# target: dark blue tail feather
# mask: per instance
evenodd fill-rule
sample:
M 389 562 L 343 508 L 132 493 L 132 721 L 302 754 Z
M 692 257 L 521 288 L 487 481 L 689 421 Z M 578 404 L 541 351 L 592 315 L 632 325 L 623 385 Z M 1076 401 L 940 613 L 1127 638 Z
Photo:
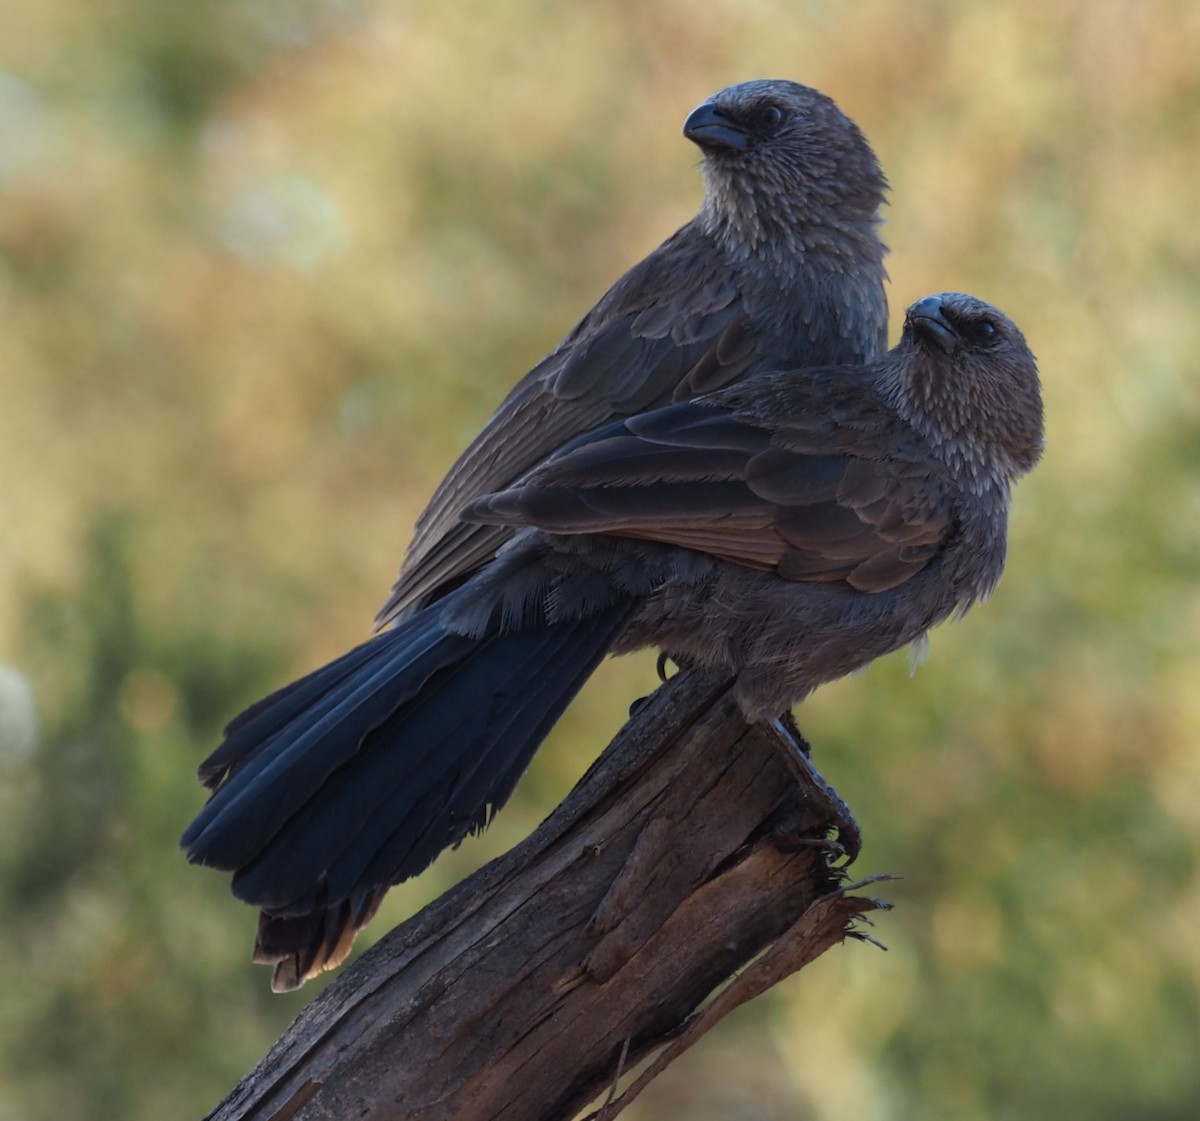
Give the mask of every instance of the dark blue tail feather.
M 227 738 L 201 769 L 220 785 L 182 839 L 192 861 L 235 871 L 234 892 L 240 897 L 282 917 L 337 906 L 370 890 L 415 876 L 442 851 L 483 826 L 507 798 L 549 729 L 610 647 L 629 614 L 629 604 L 617 604 L 584 618 L 471 637 L 450 632 L 437 608 L 420 613 L 252 707 L 229 724 Z
M 625 620 L 628 611 L 618 609 L 589 622 L 593 625 L 557 624 L 554 640 L 544 644 L 538 660 L 529 662 L 520 694 L 508 693 L 492 712 L 485 737 L 473 744 L 458 742 L 466 768 L 444 800 L 432 799 L 425 816 L 429 824 L 418 832 L 395 827 L 395 819 L 380 823 L 391 828 L 391 834 L 361 875 L 364 882 L 376 882 L 390 874 L 392 883 L 419 873 L 445 848 L 459 843 L 464 837 L 485 827 L 495 812 L 505 804 L 536 751 L 561 714 L 607 652 Z M 510 651 L 498 648 L 496 657 L 507 657 Z
M 315 698 L 325 694 L 377 655 L 378 647 L 372 639 L 328 664 L 285 686 L 248 707 L 225 727 L 223 743 L 204 760 L 198 769 L 198 777 L 205 786 L 215 789 L 223 780 L 231 768 L 245 763 L 283 727 L 309 710 Z
M 225 778 L 181 839 L 192 861 L 229 871 L 243 867 L 283 826 L 289 817 L 342 765 L 359 750 L 363 737 L 397 707 L 415 696 L 431 673 L 465 655 L 474 643 L 469 638 L 447 633 L 436 619 L 418 616 L 406 627 L 380 635 L 305 679 L 307 688 L 286 690 L 284 717 L 272 719 L 270 710 L 262 710 L 237 730 L 239 752 L 233 752 L 228 741 L 217 750 L 228 758 Z M 254 743 L 247 732 L 255 726 L 274 729 L 264 742 Z

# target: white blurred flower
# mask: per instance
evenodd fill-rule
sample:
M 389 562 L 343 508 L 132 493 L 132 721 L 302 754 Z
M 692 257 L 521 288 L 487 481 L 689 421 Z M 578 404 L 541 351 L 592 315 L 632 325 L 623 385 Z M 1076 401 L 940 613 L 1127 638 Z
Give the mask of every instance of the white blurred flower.
M 237 255 L 256 261 L 277 260 L 296 268 L 311 269 L 329 255 L 344 248 L 349 240 L 348 229 L 340 207 L 314 180 L 298 176 L 270 176 L 246 184 L 234 194 L 218 224 L 217 235 L 223 245 Z
M 10 666 L 0 664 L 0 766 L 23 759 L 32 753 L 37 741 L 38 726 L 36 705 L 32 685 L 28 677 Z
M 0 179 L 18 172 L 35 163 L 48 149 L 51 127 L 50 114 L 36 91 L 26 82 L 8 72 L 0 71 Z

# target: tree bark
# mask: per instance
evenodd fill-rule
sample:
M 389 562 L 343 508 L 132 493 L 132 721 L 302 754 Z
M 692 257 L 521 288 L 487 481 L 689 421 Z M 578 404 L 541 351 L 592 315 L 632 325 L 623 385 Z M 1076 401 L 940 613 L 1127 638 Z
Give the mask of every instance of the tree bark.
M 630 721 L 553 815 L 525 841 L 450 891 L 381 940 L 306 1009 L 262 1061 L 209 1116 L 220 1121 L 311 1121 L 356 1118 L 366 1121 L 568 1121 L 607 1090 L 594 1118 L 612 1119 L 656 1075 L 727 1013 L 850 936 L 865 938 L 856 921 L 883 903 L 847 893 L 837 845 L 823 840 L 844 810 L 781 729 L 744 724 L 720 681 L 695 671 L 677 675 L 637 708 Z M 657 1050 L 658 1054 L 618 1096 L 618 1081 Z

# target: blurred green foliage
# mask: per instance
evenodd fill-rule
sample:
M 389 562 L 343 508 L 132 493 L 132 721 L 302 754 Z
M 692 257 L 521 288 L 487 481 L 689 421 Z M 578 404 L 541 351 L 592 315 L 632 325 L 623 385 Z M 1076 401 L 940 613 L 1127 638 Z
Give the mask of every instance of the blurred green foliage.
M 902 656 L 822 691 L 799 714 L 827 773 L 854 806 L 868 838 L 860 870 L 901 873 L 877 932 L 891 953 L 850 946 L 740 1013 L 642 1098 L 637 1118 L 1190 1119 L 1200 1115 L 1200 389 L 1200 232 L 1193 209 L 1200 176 L 1200 8 L 1189 0 L 859 0 L 435 3 L 430 0 L 8 1 L 0 50 L 0 478 L 0 829 L 0 1118 L 106 1121 L 196 1116 L 220 1098 L 313 993 L 277 999 L 247 960 L 254 921 L 218 877 L 184 865 L 175 839 L 202 800 L 192 770 L 239 705 L 360 639 L 386 591 L 423 498 L 501 396 L 618 274 L 692 214 L 700 192 L 695 153 L 677 134 L 686 111 L 714 89 L 750 76 L 791 76 L 831 92 L 872 137 L 894 186 L 888 231 L 894 313 L 927 291 L 976 291 L 1017 318 L 1041 359 L 1048 408 L 1048 456 L 1017 494 L 1009 572 L 993 602 L 934 636 L 932 659 L 911 679 Z M 574 707 L 493 829 L 393 893 L 373 937 L 529 830 L 578 776 L 654 678 L 646 658 L 608 664 Z

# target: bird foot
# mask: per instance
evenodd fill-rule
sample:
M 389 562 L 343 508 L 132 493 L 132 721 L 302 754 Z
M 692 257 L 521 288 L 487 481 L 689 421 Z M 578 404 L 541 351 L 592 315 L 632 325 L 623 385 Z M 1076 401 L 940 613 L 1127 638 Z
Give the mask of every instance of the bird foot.
M 834 788 L 817 770 L 810 757 L 811 749 L 796 725 L 791 713 L 785 713 L 772 723 L 787 744 L 785 759 L 790 768 L 820 793 L 830 809 L 830 824 L 836 831 L 836 839 L 815 840 L 811 843 L 828 848 L 837 855 L 845 854 L 847 866 L 855 861 L 862 848 L 862 833 L 849 807 Z

